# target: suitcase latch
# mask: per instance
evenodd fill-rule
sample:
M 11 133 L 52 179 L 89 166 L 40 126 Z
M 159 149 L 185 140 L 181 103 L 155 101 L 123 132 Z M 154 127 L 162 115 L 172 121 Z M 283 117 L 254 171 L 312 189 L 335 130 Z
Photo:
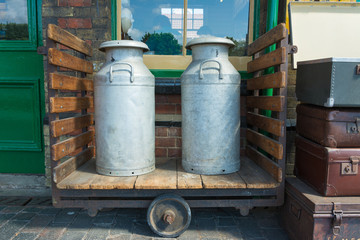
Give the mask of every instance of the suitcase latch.
M 360 65 L 359 63 L 356 67 L 356 74 L 359 75 L 360 75 Z
M 360 118 L 356 118 L 355 120 L 355 124 L 354 122 L 351 122 L 346 124 L 347 128 L 347 133 L 351 134 L 355 134 L 359 133 L 359 130 Z
M 335 203 L 333 202 L 334 207 L 333 208 L 333 216 L 334 214 L 333 223 L 333 234 L 335 235 L 339 235 L 341 231 L 341 226 L 342 222 L 343 212 L 340 208 L 340 204 L 339 203 Z
M 358 156 L 351 156 L 350 159 L 350 163 L 341 163 L 341 175 L 354 175 L 358 174 L 358 168 L 360 157 Z

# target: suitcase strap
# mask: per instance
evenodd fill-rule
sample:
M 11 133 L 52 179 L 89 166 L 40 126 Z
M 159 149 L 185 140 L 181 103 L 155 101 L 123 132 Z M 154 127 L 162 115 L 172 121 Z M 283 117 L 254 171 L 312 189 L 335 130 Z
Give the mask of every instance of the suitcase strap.
M 341 203 L 333 202 L 333 216 L 334 214 L 333 223 L 333 234 L 335 235 L 339 235 L 341 231 L 341 226 L 342 222 L 343 212 L 341 209 Z

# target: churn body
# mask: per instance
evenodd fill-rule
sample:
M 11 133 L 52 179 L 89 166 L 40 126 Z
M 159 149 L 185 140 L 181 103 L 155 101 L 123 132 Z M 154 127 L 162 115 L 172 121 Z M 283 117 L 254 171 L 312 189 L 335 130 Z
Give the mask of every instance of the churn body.
M 149 49 L 144 43 L 126 40 L 120 41 L 110 41 L 102 43 L 100 47 L 106 54 L 106 62 L 100 70 L 95 76 L 95 123 L 96 145 L 96 168 L 98 173 L 106 175 L 119 176 L 127 176 L 143 174 L 153 171 L 155 168 L 155 95 L 154 90 L 155 82 L 154 77 L 147 68 L 143 62 L 143 52 Z
M 234 46 L 233 42 L 227 39 L 212 37 L 200 38 L 191 41 L 187 44 L 187 48 L 192 50 L 192 54 L 193 60 L 181 77 L 182 130 L 182 165 L 187 172 L 210 175 L 217 174 L 226 174 L 238 171 L 240 167 L 240 75 L 238 72 L 228 60 L 228 51 L 229 47 Z

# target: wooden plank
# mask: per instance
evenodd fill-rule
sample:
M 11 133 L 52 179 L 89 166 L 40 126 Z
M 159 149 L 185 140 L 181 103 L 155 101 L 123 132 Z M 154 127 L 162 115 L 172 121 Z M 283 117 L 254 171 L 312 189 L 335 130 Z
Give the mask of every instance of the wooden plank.
M 262 189 L 275 188 L 279 186 L 280 184 L 271 176 L 261 168 L 254 163 L 253 161 L 246 157 L 243 157 L 241 160 L 240 176 L 243 178 L 246 184 L 247 188 L 254 189 Z
M 77 57 L 75 57 L 69 54 L 53 48 L 48 49 L 48 58 L 49 64 L 66 68 L 86 73 L 92 74 L 93 72 L 93 66 L 91 62 L 82 59 Z
M 54 168 L 53 173 L 53 179 L 55 183 L 59 183 L 86 162 L 91 159 L 94 155 L 94 147 L 89 147 L 77 155 L 73 157 L 62 163 Z
M 95 173 L 96 175 L 90 183 L 90 189 L 106 190 L 117 189 L 134 189 L 135 183 L 138 176 L 125 176 L 119 177 L 102 175 Z
M 258 165 L 268 173 L 278 182 L 282 182 L 282 168 L 276 163 L 258 151 L 254 148 L 248 145 L 246 148 L 246 156 L 256 163 Z
M 248 47 L 248 56 L 254 55 L 256 53 L 275 43 L 276 43 L 287 37 L 287 31 L 286 27 L 284 23 L 281 23 L 266 33 L 261 36 L 251 44 Z
M 250 112 L 248 112 L 246 116 L 247 124 L 254 126 L 273 134 L 277 136 L 284 136 L 285 129 L 284 122 L 284 121 L 279 120 L 268 117 L 254 113 Z
M 63 45 L 83 53 L 88 56 L 92 56 L 92 50 L 91 46 L 81 39 L 77 37 L 69 32 L 53 24 L 49 24 L 48 26 L 47 33 L 48 38 L 53 40 Z
M 249 79 L 247 81 L 247 89 L 250 90 L 256 90 L 274 88 L 284 88 L 286 85 L 286 73 L 284 72 L 275 72 L 277 73 L 265 75 L 260 77 Z
M 93 116 L 91 115 L 83 115 L 85 116 L 66 118 L 67 119 L 56 120 L 51 122 L 51 133 L 53 137 L 58 137 L 72 132 L 78 129 L 84 128 L 89 126 L 93 124 Z
M 50 100 L 50 113 L 56 113 L 74 111 L 83 109 L 92 108 L 94 107 L 93 98 L 94 97 L 51 97 Z
M 83 133 L 75 137 L 70 138 L 61 142 L 57 143 L 52 146 L 53 154 L 53 160 L 56 161 L 67 155 L 71 153 L 77 149 L 84 146 L 93 140 L 94 133 L 93 131 L 89 131 L 84 133 Z
M 177 160 L 171 159 L 163 159 L 161 160 L 157 160 L 156 164 L 156 168 L 153 172 L 143 175 L 139 175 L 136 181 L 135 185 L 135 189 L 176 189 L 177 187 L 176 161 Z
M 250 129 L 247 129 L 246 134 L 246 140 L 259 147 L 276 158 L 278 159 L 282 159 L 283 155 L 283 146 L 279 142 L 272 139 L 261 134 Z
M 257 71 L 259 71 L 267 68 L 270 67 L 278 65 L 283 64 L 287 61 L 287 51 L 286 47 L 282 47 L 277 49 L 276 50 L 264 55 L 257 58 L 247 64 L 247 72 L 250 73 Z
M 189 173 L 184 170 L 181 163 L 181 160 L 177 160 L 177 188 L 180 189 L 200 189 L 204 186 L 202 186 L 202 181 L 200 175 L 196 174 Z
M 201 175 L 203 186 L 206 189 L 221 189 L 219 188 L 226 189 L 246 188 L 246 184 L 239 174 L 236 172 L 237 173 L 233 173 L 224 175 Z
M 50 73 L 49 76 L 49 87 L 52 89 L 67 90 L 71 90 L 75 91 L 79 90 L 84 91 L 94 91 L 93 81 L 89 79 L 80 78 L 56 73 Z
M 284 110 L 285 98 L 284 96 L 247 96 L 246 99 L 246 104 L 248 108 L 257 108 L 266 110 L 277 111 L 279 112 Z

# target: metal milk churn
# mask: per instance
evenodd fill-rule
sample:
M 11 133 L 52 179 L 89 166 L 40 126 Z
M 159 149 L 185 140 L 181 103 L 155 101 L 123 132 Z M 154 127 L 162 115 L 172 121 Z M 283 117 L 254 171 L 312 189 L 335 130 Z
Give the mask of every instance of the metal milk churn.
M 186 48 L 192 50 L 192 61 L 181 77 L 182 130 L 182 164 L 184 169 L 188 172 L 207 175 L 226 174 L 238 171 L 240 167 L 240 75 L 238 72 L 228 60 L 228 49 L 235 45 L 231 40 L 215 37 L 207 37 L 194 39 L 187 44 Z
M 96 169 L 98 173 L 106 175 L 117 176 L 127 176 L 138 175 L 148 173 L 155 169 L 155 79 L 143 62 L 143 52 L 149 50 L 147 45 L 141 42 L 126 40 L 121 40 L 117 41 L 108 41 L 101 44 L 99 49 L 106 52 L 106 62 L 94 78 L 95 112 L 96 156 Z

